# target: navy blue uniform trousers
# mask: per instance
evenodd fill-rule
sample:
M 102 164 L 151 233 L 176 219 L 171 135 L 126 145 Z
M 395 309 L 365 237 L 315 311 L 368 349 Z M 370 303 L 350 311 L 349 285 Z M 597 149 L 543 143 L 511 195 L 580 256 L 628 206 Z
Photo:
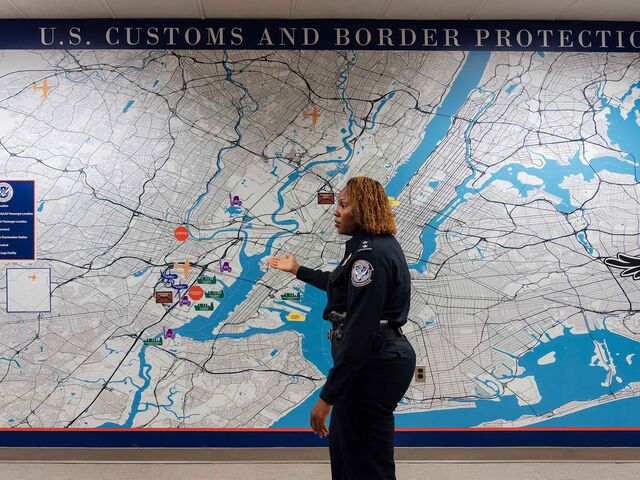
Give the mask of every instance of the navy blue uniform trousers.
M 404 336 L 396 336 L 395 332 L 389 330 L 381 347 L 373 350 L 367 362 L 355 379 L 333 405 L 329 429 L 329 445 L 331 461 L 332 480 L 395 480 L 394 445 L 394 433 L 395 425 L 393 412 L 407 390 L 413 377 L 416 363 L 415 353 L 411 345 Z

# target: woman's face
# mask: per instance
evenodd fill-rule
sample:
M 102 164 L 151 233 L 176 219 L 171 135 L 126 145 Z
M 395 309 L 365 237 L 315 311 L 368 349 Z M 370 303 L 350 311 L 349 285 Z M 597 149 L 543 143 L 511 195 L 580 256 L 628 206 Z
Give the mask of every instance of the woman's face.
M 338 233 L 344 235 L 354 235 L 360 227 L 354 218 L 352 206 L 349 199 L 348 191 L 345 187 L 339 194 L 337 201 L 337 205 L 334 211 L 335 226 Z

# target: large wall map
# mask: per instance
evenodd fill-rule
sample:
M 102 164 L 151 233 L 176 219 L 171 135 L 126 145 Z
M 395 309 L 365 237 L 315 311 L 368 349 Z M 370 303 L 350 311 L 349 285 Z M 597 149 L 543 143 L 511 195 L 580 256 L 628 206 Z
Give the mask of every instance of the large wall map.
M 352 175 L 370 175 L 385 184 L 413 278 L 410 318 L 405 331 L 427 373 L 423 382 L 414 381 L 397 411 L 397 427 L 540 427 L 640 426 L 640 298 L 639 267 L 640 57 L 635 53 L 314 51 L 6 50 L 0 56 L 0 180 L 36 180 L 37 261 L 3 263 L 0 273 L 0 427 L 196 427 L 219 428 L 308 427 L 308 414 L 331 365 L 326 322 L 320 318 L 326 294 L 266 266 L 265 257 L 290 251 L 306 266 L 331 269 L 341 257 L 344 239 L 333 232 L 332 198 Z M 7 313 L 7 298 L 27 311 Z M 51 301 L 41 298 L 50 283 Z

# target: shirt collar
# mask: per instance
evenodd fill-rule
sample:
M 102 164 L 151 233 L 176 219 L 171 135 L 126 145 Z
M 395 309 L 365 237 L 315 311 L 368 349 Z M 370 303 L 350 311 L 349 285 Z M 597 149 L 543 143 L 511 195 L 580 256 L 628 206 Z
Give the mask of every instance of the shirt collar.
M 362 241 L 371 235 L 364 229 L 359 229 L 346 243 L 347 251 L 353 251 L 360 243 Z

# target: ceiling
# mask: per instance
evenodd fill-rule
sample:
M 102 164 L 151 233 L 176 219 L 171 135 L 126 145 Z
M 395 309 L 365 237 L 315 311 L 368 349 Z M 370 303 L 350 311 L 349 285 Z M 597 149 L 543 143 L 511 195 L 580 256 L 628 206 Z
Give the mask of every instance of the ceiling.
M 459 20 L 469 19 L 484 20 L 518 19 L 547 20 L 603 20 L 640 21 L 640 0 L 178 0 L 0 0 L 0 18 L 34 19 L 39 18 L 183 18 L 205 19 L 210 18 L 267 18 L 290 19 L 315 18 L 351 18 L 436 20 L 444 19 Z

